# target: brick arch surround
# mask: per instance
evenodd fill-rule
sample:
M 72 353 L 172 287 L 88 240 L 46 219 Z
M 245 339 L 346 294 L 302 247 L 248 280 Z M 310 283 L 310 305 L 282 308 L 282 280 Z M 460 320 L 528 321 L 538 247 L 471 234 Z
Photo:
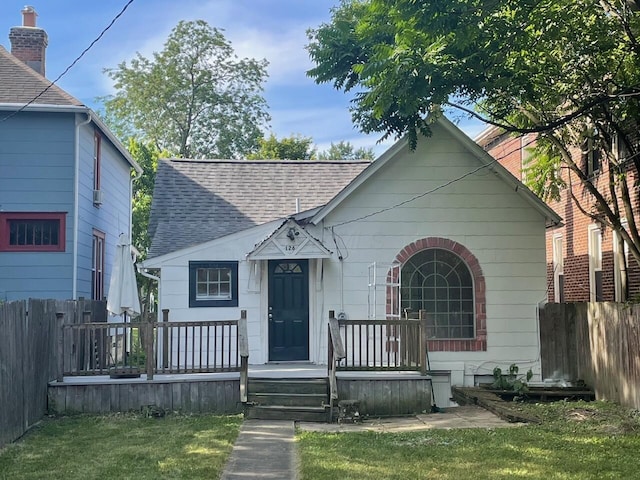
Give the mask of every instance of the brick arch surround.
M 403 265 L 411 257 L 420 251 L 432 248 L 437 248 L 451 251 L 464 260 L 473 277 L 475 308 L 475 338 L 471 339 L 439 340 L 428 340 L 429 351 L 486 351 L 487 346 L 486 337 L 486 293 L 485 280 L 478 260 L 466 247 L 452 240 L 436 237 L 428 237 L 416 241 L 404 247 L 396 257 L 395 261 Z M 387 287 L 387 307 L 389 311 L 392 307 L 391 302 L 398 302 L 391 287 Z M 388 280 L 397 280 L 391 278 L 391 269 L 388 274 Z

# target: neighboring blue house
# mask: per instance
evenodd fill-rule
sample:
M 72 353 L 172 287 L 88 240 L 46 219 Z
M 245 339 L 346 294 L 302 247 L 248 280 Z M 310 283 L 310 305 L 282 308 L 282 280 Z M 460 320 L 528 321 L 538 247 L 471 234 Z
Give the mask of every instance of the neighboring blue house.
M 110 271 L 119 235 L 131 232 L 132 169 L 138 176 L 142 171 L 123 146 L 91 109 L 49 81 L 44 76 L 47 34 L 35 25 L 35 12 L 32 7 L 24 7 L 22 27 L 12 27 L 10 35 L 12 53 L 0 46 L 0 301 L 33 298 L 75 299 L 79 297 L 104 299 L 109 283 Z

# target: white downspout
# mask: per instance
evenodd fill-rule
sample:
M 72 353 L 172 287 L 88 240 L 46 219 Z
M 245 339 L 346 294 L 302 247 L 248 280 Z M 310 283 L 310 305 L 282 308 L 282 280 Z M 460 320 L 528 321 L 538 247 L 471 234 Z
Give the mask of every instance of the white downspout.
M 162 321 L 161 289 L 160 277 L 150 274 L 147 269 L 136 263 L 136 268 L 138 273 L 145 277 L 157 282 L 158 288 L 158 307 L 156 313 L 156 321 L 158 322 Z M 163 331 L 158 331 L 158 339 L 157 339 L 159 346 L 162 339 Z M 162 365 L 163 359 L 159 354 L 157 360 L 156 358 L 157 365 Z M 163 353 L 164 356 L 167 353 Z
M 79 218 L 79 181 L 80 159 L 80 128 L 85 125 L 91 122 L 91 117 L 89 113 L 86 113 L 87 117 L 85 121 L 78 121 L 78 115 L 76 115 L 75 124 L 75 137 L 74 180 L 74 209 L 73 232 L 73 262 L 72 285 L 72 299 L 77 300 L 78 266 L 78 238 L 79 230 L 78 226 Z
M 140 179 L 143 173 L 142 171 L 136 171 L 136 175 L 130 178 L 129 195 L 130 200 L 129 205 L 129 245 L 132 245 L 133 216 L 133 185 L 134 181 Z M 140 273 L 144 276 L 146 276 L 141 271 Z
M 136 268 L 138 272 L 143 276 L 147 278 L 151 279 L 157 282 L 158 288 L 158 308 L 156 313 L 159 319 L 161 310 L 162 312 L 161 303 L 161 286 L 160 277 L 153 275 L 148 272 L 146 268 L 142 267 L 142 265 L 136 263 Z

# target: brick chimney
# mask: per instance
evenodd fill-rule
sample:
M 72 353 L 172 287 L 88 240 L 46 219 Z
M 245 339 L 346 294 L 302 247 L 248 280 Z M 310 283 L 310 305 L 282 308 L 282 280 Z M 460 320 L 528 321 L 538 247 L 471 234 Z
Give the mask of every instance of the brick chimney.
M 47 33 L 43 29 L 36 27 L 36 20 L 37 14 L 35 10 L 32 6 L 25 6 L 21 11 L 23 19 L 22 26 L 11 28 L 9 35 L 11 46 L 11 53 L 41 75 L 45 77 L 45 56 L 48 39 Z

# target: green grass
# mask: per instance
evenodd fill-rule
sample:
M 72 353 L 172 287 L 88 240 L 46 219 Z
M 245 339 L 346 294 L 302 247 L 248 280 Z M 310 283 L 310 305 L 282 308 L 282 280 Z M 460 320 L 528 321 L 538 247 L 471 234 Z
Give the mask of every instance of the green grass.
M 513 406 L 543 419 L 542 424 L 489 430 L 479 429 L 435 430 L 399 434 L 385 433 L 332 433 L 298 432 L 303 480 L 334 479 L 441 479 L 454 480 L 470 478 L 477 479 L 640 479 L 640 420 L 637 414 L 611 404 L 600 402 L 587 403 L 583 402 L 571 403 L 559 402 L 554 404 L 522 405 Z
M 237 436 L 242 419 L 240 416 L 227 417 L 207 415 L 171 415 L 161 418 L 147 418 L 133 413 L 103 416 L 76 416 L 47 419 L 18 442 L 0 451 L 0 479 L 114 479 L 214 479 L 219 477 Z

